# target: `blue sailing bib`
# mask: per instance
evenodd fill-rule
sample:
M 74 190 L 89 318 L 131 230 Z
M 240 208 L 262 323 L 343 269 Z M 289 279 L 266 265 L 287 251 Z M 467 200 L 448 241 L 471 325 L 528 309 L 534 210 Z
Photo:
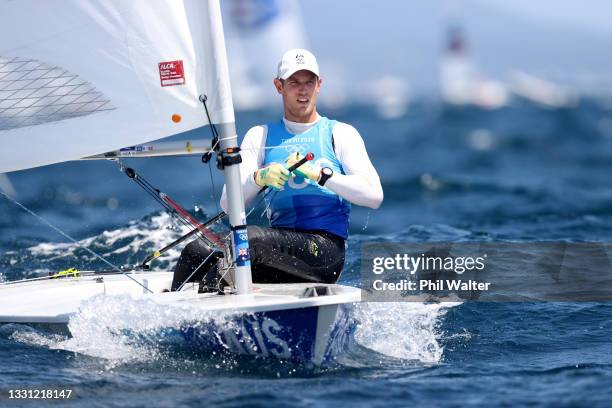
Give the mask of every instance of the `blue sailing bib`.
M 266 203 L 268 207 L 268 217 L 273 227 L 284 227 L 311 230 L 323 230 L 345 238 L 348 238 L 348 226 L 350 210 L 350 203 L 327 188 L 319 186 L 316 182 L 297 176 L 285 184 L 284 190 L 270 192 L 266 197 Z M 314 153 L 314 164 L 324 167 L 331 167 L 335 173 L 344 174 L 342 167 L 335 154 L 332 142 L 332 129 L 337 122 L 321 116 L 317 124 L 304 133 L 294 135 L 288 132 L 282 120 L 278 122 L 268 124 L 264 161 L 264 165 L 274 163 L 283 163 L 291 153 L 299 152 L 303 156 L 310 152 Z

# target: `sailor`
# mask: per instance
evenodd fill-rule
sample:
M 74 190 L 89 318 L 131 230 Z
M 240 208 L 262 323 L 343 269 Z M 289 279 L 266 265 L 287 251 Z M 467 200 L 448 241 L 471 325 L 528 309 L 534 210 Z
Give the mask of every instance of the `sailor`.
M 281 120 L 253 127 L 247 132 L 241 145 L 242 162 L 240 167 L 245 205 L 250 204 L 264 186 L 270 187 L 265 199 L 270 227 L 248 226 L 248 231 L 253 283 L 286 283 L 309 282 L 334 283 L 338 280 L 345 260 L 345 247 L 348 234 L 351 203 L 375 209 L 382 205 L 383 193 L 379 177 L 369 158 L 363 141 L 357 130 L 350 125 L 320 115 L 317 111 L 317 100 L 322 84 L 317 61 L 312 53 L 304 49 L 293 49 L 286 52 L 279 63 L 274 85 L 283 102 L 284 116 Z M 176 289 L 212 252 L 199 240 L 195 240 L 185 247 L 177 264 L 172 289 Z M 314 153 L 314 160 L 307 162 L 291 173 L 287 169 L 308 153 Z M 217 259 L 213 255 L 190 280 L 201 278 Z M 226 191 L 224 186 L 221 202 L 222 209 L 227 210 Z

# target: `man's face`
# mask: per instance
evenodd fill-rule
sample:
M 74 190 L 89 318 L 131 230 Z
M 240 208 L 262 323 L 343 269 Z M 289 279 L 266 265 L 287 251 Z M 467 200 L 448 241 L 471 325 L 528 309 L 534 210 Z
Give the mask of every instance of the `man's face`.
M 284 81 L 277 79 L 274 80 L 275 86 L 278 92 L 283 98 L 285 116 L 288 120 L 296 122 L 307 123 L 314 121 L 316 118 L 316 104 L 318 95 L 322 81 L 312 72 L 306 70 L 302 70 L 296 72 Z

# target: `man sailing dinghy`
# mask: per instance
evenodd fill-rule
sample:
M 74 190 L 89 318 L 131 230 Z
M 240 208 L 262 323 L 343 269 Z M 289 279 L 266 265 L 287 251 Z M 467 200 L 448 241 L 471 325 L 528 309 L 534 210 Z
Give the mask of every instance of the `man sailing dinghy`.
M 242 144 L 241 181 L 246 203 L 251 202 L 262 188 L 271 188 L 266 196 L 267 212 L 271 227 L 248 226 L 252 263 L 253 281 L 257 283 L 286 283 L 309 282 L 335 283 L 340 276 L 344 261 L 351 203 L 377 209 L 382 202 L 383 192 L 378 175 L 368 156 L 363 140 L 355 128 L 347 124 L 320 116 L 317 111 L 317 101 L 322 83 L 316 58 L 309 50 L 293 49 L 283 53 L 273 84 L 283 101 L 284 115 L 282 120 L 251 128 L 247 133 Z M 210 250 L 202 240 L 195 240 L 184 249 L 177 265 L 172 288 L 178 288 L 189 275 L 192 279 L 209 275 L 214 262 L 205 263 L 205 259 L 214 259 Z M 292 173 L 288 169 L 308 153 L 314 153 L 314 160 L 305 162 Z M 228 203 L 225 188 L 220 205 L 226 210 Z
M 350 304 L 360 299 L 359 289 L 337 285 L 300 284 L 260 285 L 254 291 L 252 283 L 245 212 L 240 180 L 240 151 L 237 144 L 219 2 L 215 0 L 69 1 L 57 4 L 25 1 L 3 3 L 0 24 L 13 34 L 0 40 L 0 173 L 82 158 L 109 158 L 171 154 L 203 153 L 204 142 L 196 140 L 178 148 L 176 144 L 149 141 L 209 126 L 215 129 L 218 142 L 213 146 L 225 175 L 231 240 L 224 258 L 224 267 L 232 274 L 233 287 L 227 294 L 199 293 L 197 286 L 184 285 L 181 291 L 168 293 L 172 278 L 172 272 L 81 273 L 77 276 L 65 275 L 57 279 L 44 278 L 0 284 L 0 323 L 22 323 L 53 328 L 66 327 L 83 301 L 97 295 L 130 294 L 145 297 L 161 304 L 186 306 L 202 311 L 202 321 L 187 321 L 173 329 L 179 331 L 191 346 L 204 350 L 215 350 L 324 363 L 343 347 L 354 325 L 349 314 Z M 215 313 L 233 316 L 231 329 L 220 326 L 212 317 Z

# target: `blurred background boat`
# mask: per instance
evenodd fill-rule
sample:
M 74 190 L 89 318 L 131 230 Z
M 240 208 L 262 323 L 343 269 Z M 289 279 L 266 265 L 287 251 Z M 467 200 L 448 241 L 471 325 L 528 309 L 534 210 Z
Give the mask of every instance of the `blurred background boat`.
M 478 69 L 470 57 L 463 31 L 459 25 L 451 24 L 447 30 L 447 43 L 440 62 L 440 94 L 444 103 L 454 106 L 472 106 L 484 109 L 498 109 L 507 105 L 509 98 L 508 92 L 504 84 L 499 81 L 486 78 Z
M 509 88 L 513 94 L 526 100 L 544 107 L 553 108 L 565 108 L 574 106 L 578 104 L 579 98 L 576 92 L 567 86 L 561 86 L 541 78 L 519 71 L 515 71 L 510 73 Z

